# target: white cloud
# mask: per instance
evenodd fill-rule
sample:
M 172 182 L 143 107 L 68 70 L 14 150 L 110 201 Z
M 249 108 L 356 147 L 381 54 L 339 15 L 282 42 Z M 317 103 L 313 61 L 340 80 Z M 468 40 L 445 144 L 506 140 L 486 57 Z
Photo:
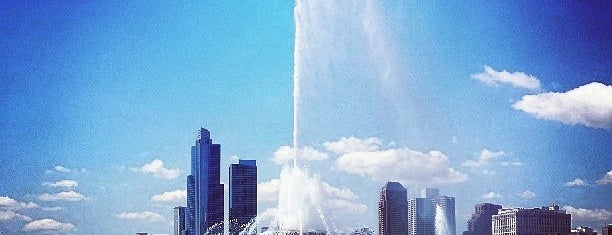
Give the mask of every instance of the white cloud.
M 56 165 L 54 168 L 57 172 L 68 173 L 73 172 L 73 170 L 60 165 Z
M 501 151 L 493 152 L 487 149 L 482 149 L 480 154 L 477 160 L 469 160 L 462 163 L 461 166 L 469 167 L 473 167 L 474 168 L 483 166 L 487 164 L 488 164 L 489 160 L 496 158 L 505 154 L 503 151 Z
M 597 185 L 603 185 L 612 184 L 612 170 L 611 170 L 607 172 L 601 179 L 597 180 L 596 181 Z
M 38 196 L 38 199 L 45 201 L 81 201 L 85 199 L 86 199 L 86 197 L 79 193 L 74 191 L 67 191 L 65 192 L 61 192 L 54 194 L 47 194 L 49 193 L 42 194 Z
M 605 222 L 610 220 L 611 218 L 612 220 L 612 212 L 609 211 L 605 209 L 591 209 L 575 208 L 571 206 L 565 206 L 562 208 L 572 215 L 572 220 L 578 220 L 582 221 L 584 220 L 597 221 L 601 221 Z
M 171 179 L 177 178 L 181 173 L 181 172 L 178 168 L 176 169 L 169 169 L 164 167 L 164 164 L 162 160 L 158 159 L 154 159 L 151 163 L 148 163 L 144 165 L 140 168 L 131 168 L 132 171 L 146 173 L 150 173 L 154 175 L 154 176 L 158 178 Z
M 471 75 L 471 77 L 485 83 L 485 84 L 490 85 L 496 86 L 503 83 L 512 85 L 514 87 L 524 88 L 526 89 L 535 90 L 539 89 L 541 85 L 539 80 L 535 77 L 521 72 L 516 72 L 510 73 L 505 70 L 501 71 L 497 71 L 489 66 L 485 65 L 483 72 Z
M 165 217 L 157 213 L 152 212 L 148 211 L 144 211 L 142 212 L 124 212 L 118 215 L 119 218 L 131 220 L 137 220 L 154 223 L 158 223 L 166 221 Z
M 482 195 L 481 196 L 482 199 L 489 199 L 500 198 L 503 196 L 500 194 L 492 191 L 487 193 L 486 193 Z
M 40 207 L 36 204 L 32 202 L 24 203 L 26 202 L 20 202 L 7 196 L 0 196 L 0 209 L 5 210 L 13 210 L 30 209 L 37 208 Z
M 372 137 L 364 139 L 360 139 L 353 136 L 348 137 L 343 137 L 339 140 L 335 142 L 326 142 L 322 144 L 327 150 L 337 154 L 342 154 L 351 152 L 374 151 L 378 150 L 382 144 L 381 140 L 375 137 Z
M 52 183 L 48 182 L 44 182 L 43 185 L 51 187 L 76 187 L 78 186 L 78 182 L 73 180 L 62 180 Z
M 58 206 L 56 207 L 41 207 L 41 210 L 46 211 L 59 211 L 63 208 Z
M 467 175 L 456 170 L 451 167 L 448 159 L 442 152 L 436 151 L 431 151 L 427 153 L 416 151 L 406 148 L 400 148 L 366 152 L 352 152 L 341 155 L 335 162 L 336 168 L 345 172 L 369 177 L 375 180 L 383 182 L 389 180 L 402 182 L 405 185 L 419 186 L 430 185 L 438 185 L 456 183 L 462 182 L 467 180 Z
M 258 183 L 257 188 L 257 193 L 258 201 L 263 201 L 265 202 L 278 201 L 280 180 L 278 179 L 272 179 L 272 180 L 264 182 Z
M 5 210 L 0 210 L 0 221 L 6 220 L 19 219 L 17 220 L 31 221 L 32 219 L 30 217 L 17 213 L 13 211 L 9 210 L 3 211 Z
M 573 180 L 568 182 L 564 182 L 563 185 L 564 186 L 568 187 L 577 186 L 589 186 L 589 184 L 585 181 L 579 178 L 577 178 Z
M 73 224 L 67 223 L 63 223 L 56 221 L 52 219 L 40 219 L 42 220 L 38 220 L 32 221 L 25 225 L 23 228 L 24 231 L 34 231 L 55 232 L 65 232 L 73 230 L 75 226 Z
M 537 195 L 535 193 L 528 190 L 525 190 L 518 194 L 520 197 L 527 198 L 533 198 Z
M 176 191 L 165 192 L 161 194 L 155 195 L 152 196 L 150 200 L 153 202 L 186 202 L 187 195 L 187 191 L 185 190 L 174 190 Z
M 526 165 L 522 162 L 517 160 L 513 161 L 503 161 L 499 163 L 503 166 L 521 166 Z
M 521 100 L 511 105 L 514 109 L 523 111 L 533 115 L 538 118 L 560 122 L 570 125 L 581 124 L 588 127 L 601 128 L 612 128 L 612 86 L 605 85 L 597 82 L 593 82 L 563 93 L 551 92 L 523 96 Z
M 297 156 L 298 159 L 309 161 L 314 161 L 323 160 L 328 158 L 327 154 L 316 150 L 311 147 L 306 146 L 306 147 L 301 148 Z M 288 146 L 282 146 L 275 151 L 272 160 L 276 164 L 284 164 L 292 160 L 294 156 L 294 151 L 292 147 Z

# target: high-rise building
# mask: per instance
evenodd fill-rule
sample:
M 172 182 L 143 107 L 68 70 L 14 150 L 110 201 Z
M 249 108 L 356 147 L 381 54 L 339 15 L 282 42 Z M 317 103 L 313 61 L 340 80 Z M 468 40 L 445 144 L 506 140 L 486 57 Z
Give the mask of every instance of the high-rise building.
M 467 231 L 464 232 L 463 235 L 492 235 L 492 227 L 491 223 L 492 219 L 492 216 L 497 214 L 499 210 L 503 207 L 495 204 L 487 203 L 484 203 L 475 205 L 475 211 L 470 218 L 467 223 Z
M 220 182 L 220 145 L 211 143 L 210 133 L 206 128 L 201 128 L 195 143 L 191 148 L 191 175 L 187 177 L 188 200 L 187 208 L 189 217 L 188 220 L 188 234 L 193 235 L 199 235 L 207 233 L 212 234 L 223 234 L 224 205 L 224 190 L 223 186 Z
M 174 220 L 174 227 L 173 229 L 174 235 L 182 235 L 185 230 L 186 209 L 186 207 L 182 207 L 178 206 L 180 207 L 175 207 L 173 208 Z
M 493 235 L 519 235 L 523 234 L 538 235 L 561 234 L 569 234 L 571 229 L 571 215 L 562 210 L 561 211 L 557 205 L 552 205 L 552 206 L 528 209 L 520 208 L 507 208 L 499 210 L 498 214 L 492 216 L 492 225 Z
M 379 219 L 379 235 L 407 235 L 408 231 L 407 190 L 398 182 L 387 182 L 381 190 L 378 209 Z
M 444 223 L 437 225 L 440 226 L 446 226 L 445 228 L 441 228 L 435 227 L 442 230 L 440 232 L 444 231 L 448 231 L 447 235 L 448 234 L 452 235 L 456 235 L 455 204 L 455 198 L 447 196 L 441 195 L 443 196 L 438 196 L 433 199 L 433 203 L 437 209 L 434 209 L 435 215 L 435 220 L 443 221 Z M 439 216 L 443 216 L 440 218 L 436 218 Z
M 232 235 L 238 235 L 257 215 L 257 168 L 255 160 L 239 160 L 239 164 L 230 164 L 229 173 L 230 178 L 229 183 L 229 233 Z M 252 231 L 257 232 L 256 228 Z

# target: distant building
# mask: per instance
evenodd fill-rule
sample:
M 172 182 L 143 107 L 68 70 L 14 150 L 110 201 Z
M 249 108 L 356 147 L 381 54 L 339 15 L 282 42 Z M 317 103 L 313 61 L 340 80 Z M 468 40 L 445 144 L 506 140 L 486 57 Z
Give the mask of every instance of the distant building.
M 373 235 L 374 233 L 374 231 L 372 229 L 368 228 L 360 228 L 362 229 L 357 229 L 355 230 L 351 233 L 349 234 L 354 235 Z
M 174 207 L 173 210 L 174 218 L 173 225 L 174 223 L 173 231 L 174 235 L 182 235 L 185 230 L 185 226 L 186 226 L 185 222 L 186 216 L 186 207 L 182 207 L 178 206 L 180 207 Z
M 571 229 L 571 215 L 562 210 L 561 211 L 557 205 L 552 205 L 552 206 L 528 209 L 518 208 L 501 209 L 498 214 L 492 216 L 493 235 L 519 235 L 523 234 L 538 235 L 561 234 L 569 234 Z
M 229 218 L 229 233 L 232 235 L 237 235 L 253 221 L 257 215 L 257 168 L 255 160 L 239 160 L 239 164 L 231 164 L 229 170 Z M 255 232 L 257 231 L 255 227 Z
M 378 209 L 379 221 L 379 235 L 408 235 L 408 221 L 407 214 L 408 216 L 407 191 L 399 182 L 387 182 L 383 188 L 381 189 Z
M 148 233 L 144 232 L 140 232 L 136 233 L 136 235 L 148 235 Z
M 467 223 L 467 231 L 464 232 L 463 235 L 492 235 L 492 226 L 491 222 L 492 220 L 492 216 L 497 214 L 499 209 L 502 209 L 502 206 L 494 204 L 488 203 L 484 203 L 475 205 L 475 211 L 470 218 Z
M 597 235 L 597 232 L 592 229 L 592 228 L 584 226 L 579 226 L 578 228 L 572 229 L 570 235 Z
M 200 128 L 195 144 L 191 148 L 191 173 L 187 179 L 187 188 L 188 192 L 187 209 L 188 215 L 187 230 L 189 235 L 199 235 L 207 233 L 212 234 L 223 234 L 224 206 L 224 188 L 220 181 L 220 145 L 211 143 L 210 132 L 204 128 Z
M 441 210 L 440 216 L 443 216 L 443 218 L 446 223 L 449 234 L 455 235 L 456 231 L 455 212 L 455 201 L 454 197 L 444 196 L 439 196 L 439 189 L 435 188 L 426 188 L 424 192 L 424 198 L 413 198 L 408 201 L 408 227 L 410 235 L 436 235 L 436 207 L 440 206 Z
M 612 235 L 612 224 L 609 224 L 607 225 L 603 227 L 602 226 L 601 234 L 604 235 Z

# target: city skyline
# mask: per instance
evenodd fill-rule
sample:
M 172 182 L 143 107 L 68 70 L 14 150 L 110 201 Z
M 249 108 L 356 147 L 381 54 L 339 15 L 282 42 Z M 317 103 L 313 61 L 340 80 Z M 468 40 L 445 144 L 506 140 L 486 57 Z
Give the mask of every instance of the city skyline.
M 609 143 L 612 138 L 612 33 L 611 2 L 462 2 L 439 4 L 428 2 L 381 1 L 213 2 L 189 1 L 178 4 L 137 0 L 129 3 L 114 0 L 103 2 L 40 2 L 2 1 L 0 10 L 0 232 L 23 234 L 88 234 L 91 230 L 102 234 L 151 233 L 172 234 L 173 207 L 185 205 L 196 187 L 196 177 L 188 178 L 195 130 L 203 126 L 214 133 L 215 142 L 224 146 L 218 163 L 222 170 L 244 158 L 258 161 L 258 215 L 278 205 L 279 173 L 296 151 L 300 162 L 320 183 L 321 206 L 332 228 L 348 232 L 367 227 L 377 231 L 379 189 L 387 181 L 397 181 L 406 187 L 408 198 L 417 197 L 423 188 L 436 187 L 455 198 L 456 231 L 463 232 L 476 204 L 488 202 L 510 208 L 556 204 L 572 215 L 572 227 L 584 225 L 597 229 L 612 219 L 612 152 Z M 300 77 L 299 150 L 293 150 L 293 74 Z M 229 171 L 219 171 L 219 184 L 228 199 Z M 296 34 L 295 5 L 301 4 L 300 34 Z

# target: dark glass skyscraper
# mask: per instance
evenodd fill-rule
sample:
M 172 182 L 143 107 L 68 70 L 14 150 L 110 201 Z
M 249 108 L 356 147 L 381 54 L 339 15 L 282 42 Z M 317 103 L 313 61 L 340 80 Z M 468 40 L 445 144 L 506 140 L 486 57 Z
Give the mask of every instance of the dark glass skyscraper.
M 407 190 L 398 182 L 387 182 L 381 190 L 378 211 L 379 209 L 379 235 L 408 235 L 408 213 Z
M 230 180 L 229 181 L 229 231 L 231 235 L 238 235 L 247 225 L 251 220 L 255 219 L 257 212 L 257 168 L 255 160 L 239 160 L 239 164 L 231 164 L 229 171 Z
M 492 216 L 497 214 L 500 208 L 502 210 L 502 206 L 494 204 L 488 203 L 483 203 L 475 205 L 475 212 L 467 222 L 467 230 L 462 234 L 467 235 L 492 235 Z
M 188 199 L 189 229 L 189 235 L 201 235 L 209 232 L 209 234 L 223 234 L 224 205 L 223 199 L 224 195 L 224 190 L 223 186 L 220 182 L 220 145 L 211 143 L 210 133 L 206 128 L 201 128 L 195 143 L 191 148 L 191 174 L 187 179 Z
M 173 231 L 174 235 L 182 235 L 185 230 L 185 229 L 186 207 L 175 207 L 173 208 L 174 216 L 174 226 Z

